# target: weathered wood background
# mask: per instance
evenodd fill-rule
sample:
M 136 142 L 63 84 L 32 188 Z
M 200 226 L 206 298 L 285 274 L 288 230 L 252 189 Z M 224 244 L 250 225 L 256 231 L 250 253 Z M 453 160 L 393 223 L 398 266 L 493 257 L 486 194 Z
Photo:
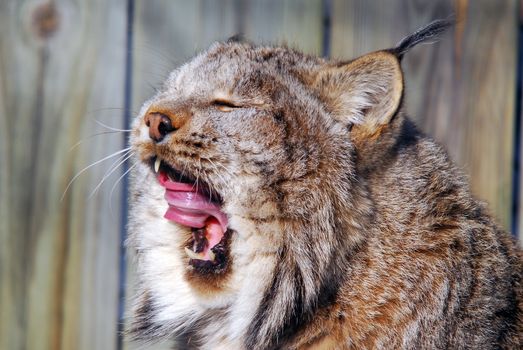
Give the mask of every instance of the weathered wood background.
M 421 128 L 447 146 L 451 156 L 469 173 L 474 193 L 486 201 L 504 226 L 522 231 L 516 224 L 520 222 L 518 182 L 519 146 L 517 129 L 519 125 L 518 54 L 521 28 L 520 3 L 516 0 L 349 0 L 222 0 L 189 1 L 177 0 L 0 0 L 0 349 L 99 349 L 136 348 L 136 344 L 122 343 L 118 335 L 120 295 L 123 288 L 120 282 L 121 238 L 126 206 L 122 204 L 122 166 L 109 176 L 108 172 L 122 160 L 123 153 L 94 166 L 79 176 L 62 198 L 67 183 L 84 167 L 124 148 L 125 135 L 103 127 L 97 121 L 118 129 L 126 129 L 125 109 L 137 110 L 171 70 L 214 41 L 239 33 L 258 43 L 284 43 L 310 53 L 349 58 L 371 51 L 392 46 L 404 36 L 432 20 L 454 13 L 459 23 L 442 42 L 415 48 L 404 60 L 407 88 L 407 109 Z M 94 195 L 89 194 L 105 176 L 107 180 Z

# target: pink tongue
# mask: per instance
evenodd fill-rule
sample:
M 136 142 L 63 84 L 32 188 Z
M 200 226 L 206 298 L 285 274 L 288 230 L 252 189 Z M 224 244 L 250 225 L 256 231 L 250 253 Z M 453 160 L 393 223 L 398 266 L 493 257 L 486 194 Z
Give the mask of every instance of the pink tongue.
M 158 179 L 161 185 L 166 188 L 165 194 L 165 198 L 169 205 L 169 207 L 164 216 L 167 219 L 182 225 L 194 228 L 202 228 L 207 226 L 210 219 L 215 218 L 220 225 L 212 225 L 214 229 L 207 229 L 209 248 L 211 248 L 220 242 L 227 227 L 227 217 L 221 210 L 219 205 L 210 201 L 208 196 L 203 193 L 196 191 L 196 187 L 190 184 L 171 181 L 165 173 L 160 172 Z

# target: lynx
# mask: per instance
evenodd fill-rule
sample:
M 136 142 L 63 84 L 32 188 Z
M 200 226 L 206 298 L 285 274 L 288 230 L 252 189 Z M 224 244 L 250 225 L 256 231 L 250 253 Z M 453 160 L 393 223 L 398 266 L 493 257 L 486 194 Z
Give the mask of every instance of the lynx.
M 522 256 L 511 236 L 495 223 L 484 206 L 472 196 L 465 178 L 441 147 L 414 127 L 402 108 L 404 86 L 401 59 L 415 44 L 435 38 L 449 26 L 449 21 L 438 20 L 405 38 L 395 48 L 374 52 L 347 62 L 315 57 L 284 47 L 269 47 L 234 41 L 217 43 L 171 73 L 161 90 L 144 105 L 134 122 L 131 143 L 138 163 L 132 178 L 129 250 L 134 254 L 138 279 L 131 334 L 142 341 L 171 340 L 176 349 L 522 349 Z

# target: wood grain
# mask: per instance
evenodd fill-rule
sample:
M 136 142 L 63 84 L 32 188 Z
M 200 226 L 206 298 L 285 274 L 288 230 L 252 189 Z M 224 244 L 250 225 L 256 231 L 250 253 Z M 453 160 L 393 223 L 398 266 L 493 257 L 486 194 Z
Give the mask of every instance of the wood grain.
M 285 43 L 309 53 L 321 53 L 322 45 L 321 41 L 322 33 L 321 0 L 291 1 L 268 0 L 262 2 L 254 0 L 245 1 L 235 0 L 224 0 L 220 1 L 206 0 L 187 1 L 153 0 L 146 2 L 136 2 L 134 57 L 135 63 L 133 73 L 135 83 L 133 87 L 133 109 L 137 110 L 146 98 L 150 97 L 167 76 L 170 71 L 179 66 L 200 51 L 206 49 L 213 41 L 224 40 L 236 34 L 243 34 L 246 39 L 257 43 L 280 44 Z
M 78 179 L 61 201 L 66 184 L 82 167 L 122 147 L 122 138 L 102 136 L 70 151 L 72 145 L 96 131 L 95 117 L 121 128 L 121 112 L 112 113 L 113 119 L 100 113 L 89 113 L 102 107 L 122 107 L 125 42 L 125 1 L 33 1 L 0 1 L 0 29 L 3 37 L 0 43 L 0 159 L 2 163 L 0 175 L 1 241 L 0 292 L 0 349 L 112 349 L 116 344 L 119 225 L 119 202 L 113 200 L 114 214 L 110 210 L 109 188 L 88 200 L 89 191 L 99 182 L 109 165 L 94 168 Z
M 406 110 L 423 130 L 445 145 L 454 160 L 469 174 L 473 192 L 482 199 L 488 201 L 491 209 L 505 227 L 510 229 L 512 190 L 512 171 L 515 79 L 516 73 L 516 39 L 517 21 L 516 0 L 488 1 L 445 0 L 430 2 L 404 0 L 385 2 L 356 0 L 348 1 L 334 0 L 332 46 L 334 56 L 349 58 L 371 51 L 392 47 L 403 37 L 436 18 L 445 18 L 454 13 L 458 21 L 457 26 L 440 42 L 416 48 L 406 55 L 402 65 L 405 71 L 406 88 Z
M 259 43 L 269 44 L 273 45 L 278 44 L 284 44 L 309 54 L 321 55 L 322 49 L 322 36 L 323 32 L 322 21 L 322 5 L 320 0 L 285 0 L 287 1 L 274 0 L 258 1 L 252 0 L 250 1 L 244 1 L 239 9 L 240 29 L 244 34 L 246 39 Z
M 523 162 L 521 158 L 523 154 L 523 143 L 521 139 L 523 135 L 523 57 L 523 47 L 521 46 L 523 43 L 523 0 L 519 0 L 519 12 L 518 16 L 519 34 L 517 41 L 518 57 L 517 63 L 519 67 L 519 72 L 517 84 L 519 88 L 515 95 L 518 100 L 519 106 L 515 106 L 515 111 L 518 112 L 517 108 L 519 107 L 519 134 L 520 138 L 519 142 L 519 156 L 517 160 L 519 167 L 519 186 L 518 190 L 519 192 L 518 203 L 519 207 L 517 207 L 518 215 L 514 223 L 517 225 L 519 244 L 523 249 L 523 192 L 522 188 L 523 182 Z M 517 95 L 518 91 L 520 95 Z

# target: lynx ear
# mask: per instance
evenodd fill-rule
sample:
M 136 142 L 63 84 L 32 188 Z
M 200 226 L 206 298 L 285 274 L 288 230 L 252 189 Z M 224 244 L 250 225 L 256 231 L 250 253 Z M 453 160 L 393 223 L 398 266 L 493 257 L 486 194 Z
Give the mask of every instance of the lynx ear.
M 446 30 L 453 26 L 454 22 L 453 18 L 434 21 L 401 40 L 396 47 L 388 50 L 375 52 L 361 57 L 344 65 L 330 66 L 319 71 L 314 78 L 314 88 L 326 104 L 328 109 L 333 113 L 334 117 L 350 126 L 357 125 L 360 130 L 373 133 L 381 126 L 389 123 L 399 108 L 403 94 L 403 76 L 400 65 L 400 61 L 405 53 L 420 43 L 437 40 Z
M 360 125 L 371 132 L 380 126 L 388 123 L 396 113 L 400 104 L 403 92 L 403 77 L 398 56 L 386 51 L 379 51 L 361 57 L 342 66 L 329 67 L 319 72 L 315 82 L 315 88 L 326 105 L 336 119 L 350 126 L 355 125 Z

